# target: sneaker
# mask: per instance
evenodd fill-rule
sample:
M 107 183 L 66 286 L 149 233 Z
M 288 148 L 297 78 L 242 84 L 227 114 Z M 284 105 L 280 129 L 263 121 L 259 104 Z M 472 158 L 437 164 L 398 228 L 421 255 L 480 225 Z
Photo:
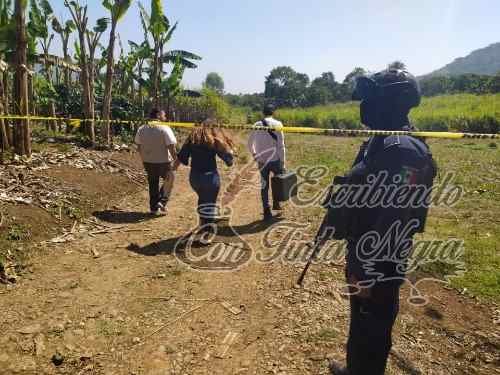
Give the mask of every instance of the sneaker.
M 212 236 L 204 234 L 204 235 L 201 236 L 199 240 L 199 243 L 203 245 L 203 246 L 207 246 L 213 243 L 213 241 Z
M 159 203 L 158 202 L 155 209 L 151 211 L 151 215 L 152 214 L 156 216 L 164 216 L 166 213 L 166 208 L 163 204 Z
M 200 235 L 199 239 L 199 243 L 205 246 L 212 244 L 215 236 L 214 229 L 212 226 L 208 226 L 205 224 L 202 228 L 199 234 Z
M 349 375 L 349 372 L 346 367 L 337 362 L 332 360 L 329 364 L 329 368 L 332 375 Z

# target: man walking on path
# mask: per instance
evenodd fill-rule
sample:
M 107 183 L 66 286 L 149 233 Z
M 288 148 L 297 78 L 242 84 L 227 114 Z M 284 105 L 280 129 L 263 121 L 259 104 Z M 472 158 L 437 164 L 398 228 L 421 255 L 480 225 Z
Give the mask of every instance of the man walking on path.
M 153 109 L 150 116 L 151 122 L 139 128 L 135 138 L 135 142 L 138 146 L 138 150 L 140 154 L 147 174 L 149 186 L 150 206 L 151 213 L 155 215 L 160 215 L 166 212 L 166 208 L 173 186 L 175 176 L 173 170 L 173 164 L 176 159 L 176 138 L 171 128 L 167 126 L 156 123 L 154 121 L 166 121 L 165 111 Z M 160 189 L 160 179 L 163 179 L 163 184 Z
M 261 195 L 263 210 L 264 220 L 269 220 L 273 218 L 269 202 L 269 186 L 270 174 L 279 175 L 285 171 L 285 145 L 283 131 L 273 129 L 280 129 L 284 126 L 281 122 L 273 118 L 275 107 L 269 104 L 265 106 L 263 112 L 265 118 L 254 125 L 268 127 L 270 130 L 256 130 L 251 133 L 249 138 L 248 145 L 249 150 L 259 167 L 261 178 Z M 273 199 L 273 210 L 281 210 L 279 202 Z

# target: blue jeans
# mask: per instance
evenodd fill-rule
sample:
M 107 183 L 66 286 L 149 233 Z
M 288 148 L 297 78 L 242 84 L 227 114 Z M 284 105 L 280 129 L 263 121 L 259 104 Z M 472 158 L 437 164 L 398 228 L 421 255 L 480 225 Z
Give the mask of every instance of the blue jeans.
M 278 175 L 283 173 L 283 164 L 280 159 L 275 161 L 269 162 L 265 164 L 259 164 L 259 168 L 261 176 L 261 195 L 262 203 L 264 210 L 270 210 L 269 199 L 269 191 L 270 177 L 271 171 L 274 175 Z
M 220 187 L 220 177 L 217 171 L 205 172 L 199 172 L 192 169 L 190 175 L 190 182 L 191 186 L 198 196 L 198 207 L 197 211 L 200 218 L 200 225 L 204 225 L 213 222 L 217 214 L 217 207 L 216 203 Z

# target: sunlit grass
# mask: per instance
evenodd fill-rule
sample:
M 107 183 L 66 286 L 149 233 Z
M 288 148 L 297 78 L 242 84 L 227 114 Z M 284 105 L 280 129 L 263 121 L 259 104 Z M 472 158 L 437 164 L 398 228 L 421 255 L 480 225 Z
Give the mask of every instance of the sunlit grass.
M 500 131 L 500 94 L 488 95 L 459 94 L 455 95 L 439 96 L 431 98 L 424 98 L 420 107 L 413 109 L 411 113 L 411 118 L 413 125 L 422 130 L 442 130 L 494 133 Z M 354 129 L 360 127 L 359 103 L 351 102 L 346 103 L 295 109 L 280 109 L 276 116 L 289 126 L 305 126 L 329 128 L 341 128 Z
M 437 207 L 431 208 L 426 233 L 418 238 L 446 240 L 450 238 L 462 239 L 464 243 L 464 257 L 466 272 L 461 276 L 450 280 L 455 288 L 466 288 L 470 293 L 495 300 L 500 300 L 500 155 L 500 148 L 492 141 L 441 140 L 430 140 L 429 144 L 439 167 L 439 176 L 435 182 L 439 183 L 447 172 L 452 172 L 455 176 L 451 183 L 462 185 L 467 193 L 454 207 Z M 326 186 L 335 175 L 341 175 L 349 169 L 362 140 L 358 138 L 332 138 L 319 136 L 297 135 L 288 135 L 286 139 L 288 152 L 288 167 L 292 170 L 304 165 L 313 166 L 323 165 L 330 171 L 322 180 L 320 186 Z M 320 205 L 307 208 L 300 214 L 305 218 L 319 222 L 324 212 Z M 442 264 L 432 264 L 424 267 L 423 271 L 441 277 L 449 267 Z

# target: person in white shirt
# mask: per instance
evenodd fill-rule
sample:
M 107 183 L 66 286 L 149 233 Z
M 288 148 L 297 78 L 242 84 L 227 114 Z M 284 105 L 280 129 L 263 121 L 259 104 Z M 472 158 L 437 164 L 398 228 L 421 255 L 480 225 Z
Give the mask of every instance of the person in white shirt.
M 150 116 L 151 122 L 140 127 L 137 132 L 135 139 L 148 178 L 150 201 L 150 212 L 155 215 L 160 215 L 166 212 L 167 203 L 168 203 L 173 186 L 175 177 L 173 167 L 177 157 L 176 146 L 177 141 L 172 129 L 168 126 L 158 124 L 154 121 L 166 121 L 166 116 L 163 110 L 153 109 Z M 163 179 L 163 184 L 160 189 L 160 179 Z
M 256 130 L 251 132 L 248 142 L 248 148 L 254 159 L 258 164 L 261 176 L 261 196 L 264 214 L 264 220 L 269 220 L 273 218 L 269 200 L 269 186 L 270 174 L 277 175 L 284 173 L 285 169 L 285 144 L 283 132 L 280 129 L 284 126 L 281 122 L 273 118 L 275 110 L 274 105 L 266 104 L 263 111 L 264 119 L 255 123 L 255 126 L 262 126 L 269 127 L 269 130 Z M 273 210 L 281 210 L 279 202 L 273 199 Z

